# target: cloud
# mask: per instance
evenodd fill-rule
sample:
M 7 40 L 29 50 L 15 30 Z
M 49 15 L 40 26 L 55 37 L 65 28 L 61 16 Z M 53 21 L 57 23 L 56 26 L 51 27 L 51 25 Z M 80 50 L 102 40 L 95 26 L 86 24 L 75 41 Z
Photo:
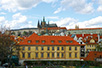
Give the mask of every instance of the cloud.
M 62 0 L 61 3 L 61 7 L 60 7 L 53 13 L 55 14 L 65 10 L 67 10 L 71 8 L 78 13 L 84 14 L 91 13 L 94 11 L 93 7 L 93 3 L 87 3 L 86 0 Z
M 97 11 L 102 12 L 102 0 L 98 0 L 98 1 L 99 7 L 98 5 Z
M 3 16 L 1 17 L 0 18 L 0 23 L 3 23 L 5 21 L 5 17 Z
M 57 1 L 58 0 L 0 0 L 0 10 L 5 9 L 3 10 L 8 10 L 10 12 L 15 12 L 19 10 L 24 10 L 29 9 L 35 7 L 40 3 L 42 2 L 49 3 L 53 3 Z
M 20 14 L 22 13 L 16 13 L 18 14 L 14 14 L 13 17 L 12 15 L 13 21 L 17 21 L 18 23 L 22 23 L 26 22 L 27 18 L 26 16 L 22 15 Z
M 93 18 L 91 19 L 86 21 L 80 22 L 77 20 L 73 18 L 69 18 L 68 16 L 68 18 L 64 18 L 58 21 L 50 21 L 50 23 L 55 23 L 59 26 L 62 27 L 60 26 L 65 27 L 69 28 L 67 29 L 75 28 L 75 25 L 79 25 L 80 28 L 90 28 L 97 27 L 101 27 L 102 20 L 102 16 L 97 16 L 99 17 Z
M 59 19 L 59 17 L 55 16 L 50 16 L 45 18 L 49 19 Z
M 102 12 L 102 6 L 99 6 L 97 9 L 97 11 Z
M 0 12 L 0 15 L 5 15 L 7 13 L 3 12 Z
M 58 8 L 55 12 L 54 10 L 54 14 L 55 14 L 60 12 L 64 9 L 60 7 L 61 8 Z
M 5 26 L 8 28 L 9 27 L 12 29 L 17 29 L 25 27 L 27 28 L 28 27 L 35 27 L 31 25 L 33 24 L 32 21 L 27 21 L 27 17 L 26 16 L 21 14 L 22 13 L 17 13 L 12 16 L 12 20 L 10 21 L 5 19 L 5 17 L 0 17 L 0 25 Z
M 41 0 L 44 2 L 49 3 L 53 2 L 52 3 L 59 1 L 57 0 Z
M 64 18 L 58 21 L 53 22 L 55 21 L 50 21 L 50 23 L 55 23 L 59 26 L 66 27 L 68 28 L 73 27 L 74 24 L 77 23 L 77 20 L 73 18 L 71 18 L 67 17 L 69 18 Z

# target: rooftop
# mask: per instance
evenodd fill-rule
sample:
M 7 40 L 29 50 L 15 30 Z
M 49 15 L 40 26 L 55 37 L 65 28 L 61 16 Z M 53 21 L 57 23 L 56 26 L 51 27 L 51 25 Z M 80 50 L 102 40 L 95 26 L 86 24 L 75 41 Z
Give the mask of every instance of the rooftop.
M 24 42 L 20 42 L 19 45 L 75 45 L 73 46 L 78 45 L 82 45 L 80 44 L 74 40 L 72 40 L 74 39 L 69 36 L 38 36 L 37 34 L 33 33 L 32 35 L 27 38 L 22 41 Z M 53 41 L 53 42 L 52 43 L 52 41 Z
M 89 61 L 90 60 L 91 61 L 95 61 L 96 58 L 102 58 L 102 52 L 96 51 L 91 51 L 91 53 L 90 51 L 88 55 L 85 59 L 84 57 L 84 60 Z

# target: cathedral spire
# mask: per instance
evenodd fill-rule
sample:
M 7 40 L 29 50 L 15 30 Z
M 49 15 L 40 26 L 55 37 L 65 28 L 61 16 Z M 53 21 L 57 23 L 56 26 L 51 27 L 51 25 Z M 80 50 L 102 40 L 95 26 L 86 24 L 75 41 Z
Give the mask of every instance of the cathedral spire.
M 38 23 L 37 27 L 40 28 L 40 24 L 38 19 Z
M 45 22 L 45 17 L 43 15 L 43 22 Z

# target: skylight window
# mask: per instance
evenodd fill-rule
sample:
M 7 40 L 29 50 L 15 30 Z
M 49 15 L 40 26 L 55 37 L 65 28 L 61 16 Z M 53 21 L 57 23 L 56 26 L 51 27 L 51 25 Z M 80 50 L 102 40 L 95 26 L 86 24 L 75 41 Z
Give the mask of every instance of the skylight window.
M 45 40 L 43 40 L 42 43 L 45 43 Z
M 36 40 L 36 43 L 39 43 L 39 40 Z
M 31 40 L 28 40 L 28 43 L 31 43 Z
M 52 40 L 51 43 L 54 43 L 54 40 Z
M 68 39 L 66 42 L 67 43 L 69 43 Z
M 60 40 L 57 42 L 62 43 L 62 41 Z

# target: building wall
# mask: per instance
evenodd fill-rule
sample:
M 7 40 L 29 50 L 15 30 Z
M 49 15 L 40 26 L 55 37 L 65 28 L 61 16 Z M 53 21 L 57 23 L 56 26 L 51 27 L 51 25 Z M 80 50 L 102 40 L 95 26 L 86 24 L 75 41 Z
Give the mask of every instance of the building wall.
M 79 59 L 80 61 L 80 46 L 73 46 L 75 45 L 71 46 L 65 46 L 59 45 L 61 46 L 55 45 L 50 46 L 51 45 L 45 46 L 46 45 L 39 46 L 28 46 L 30 45 L 27 46 L 20 46 L 21 49 L 20 54 L 20 60 L 24 59 L 71 59 L 71 60 L 75 59 Z M 23 58 L 22 52 L 23 53 L 25 53 L 25 57 Z M 28 53 L 30 53 L 30 57 L 28 58 Z M 45 48 L 43 49 L 45 50 L 41 50 L 41 47 Z M 36 53 L 38 53 L 38 57 L 36 57 Z M 41 53 L 43 53 L 43 57 L 41 57 Z M 52 57 L 52 53 L 54 53 L 54 57 Z M 75 53 L 77 53 L 77 57 L 75 57 Z M 69 55 L 71 52 L 71 57 L 69 57 Z M 23 47 L 26 49 L 24 50 L 22 50 Z M 32 49 L 28 50 L 29 47 L 30 47 Z M 36 47 L 38 47 L 38 50 L 36 50 Z M 52 47 L 54 47 L 54 50 L 52 50 Z M 59 50 L 57 50 L 57 47 L 59 47 Z M 75 50 L 75 47 L 77 47 L 77 50 Z M 59 52 L 59 58 L 57 55 Z M 68 49 L 71 47 L 71 50 Z M 49 52 L 49 56 L 48 58 L 48 54 Z M 49 47 L 49 50 L 47 50 L 48 48 Z M 63 51 L 62 49 L 63 46 Z M 62 56 L 63 53 L 63 58 Z
M 97 44 L 86 44 L 86 51 L 94 51 L 96 48 Z
M 102 29 L 94 29 L 92 30 L 69 30 L 65 33 L 68 34 L 66 33 L 75 34 L 73 33 L 78 34 L 84 34 L 82 33 L 87 34 L 93 33 L 94 34 L 101 33 L 102 35 Z
M 18 34 L 19 31 L 22 35 L 24 31 L 29 32 L 30 31 L 39 33 L 37 32 L 40 30 L 36 29 L 25 29 L 23 30 L 11 30 L 11 34 L 13 32 L 15 32 L 15 36 L 19 35 Z

